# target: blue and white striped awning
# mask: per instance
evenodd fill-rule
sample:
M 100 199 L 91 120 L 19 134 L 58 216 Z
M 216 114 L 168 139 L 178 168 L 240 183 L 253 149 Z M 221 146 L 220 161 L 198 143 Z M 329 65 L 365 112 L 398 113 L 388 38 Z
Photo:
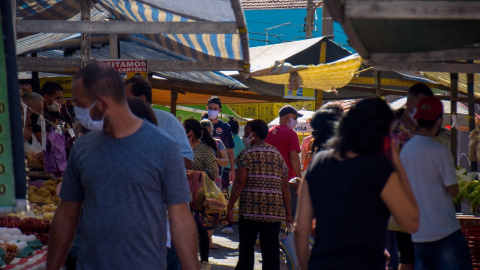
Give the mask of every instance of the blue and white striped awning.
M 115 0 L 96 0 L 92 10 L 92 21 L 98 21 L 105 20 L 143 22 L 195 22 L 236 23 L 244 20 L 239 0 Z M 147 43 L 155 43 L 174 54 L 183 56 L 185 59 L 212 62 L 238 61 L 243 63 L 245 69 L 249 69 L 248 60 L 248 42 L 245 29 L 239 26 L 239 30 L 235 33 L 200 33 L 179 34 L 175 33 L 163 34 L 135 34 L 131 35 L 137 42 L 143 40 Z M 80 21 L 80 0 L 17 0 L 17 19 L 24 20 L 67 20 Z M 36 49 L 40 50 L 44 46 L 53 44 L 79 33 L 65 34 L 60 34 L 41 33 L 32 35 L 19 33 L 18 54 L 34 51 L 33 46 L 37 45 Z M 238 6 L 240 11 L 233 8 Z M 232 4 L 238 1 L 238 5 Z M 246 53 L 242 52 L 247 48 Z

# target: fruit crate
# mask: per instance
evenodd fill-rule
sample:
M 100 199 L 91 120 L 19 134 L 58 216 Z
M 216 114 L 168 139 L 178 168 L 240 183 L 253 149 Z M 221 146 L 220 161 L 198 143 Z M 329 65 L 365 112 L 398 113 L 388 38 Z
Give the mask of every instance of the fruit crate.
M 468 243 L 470 250 L 473 265 L 473 269 L 480 270 L 480 218 L 476 217 L 458 217 L 460 222 L 462 231 Z

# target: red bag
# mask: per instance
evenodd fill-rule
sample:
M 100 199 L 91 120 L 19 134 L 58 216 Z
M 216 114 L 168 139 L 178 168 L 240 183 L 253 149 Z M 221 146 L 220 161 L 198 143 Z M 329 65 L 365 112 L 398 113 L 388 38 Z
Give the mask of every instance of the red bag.
M 190 208 L 197 211 L 203 211 L 203 204 L 205 200 L 204 179 L 205 176 L 206 178 L 205 172 L 201 171 L 196 171 L 188 170 L 187 173 L 187 177 L 190 190 L 192 198 L 192 200 L 190 203 Z

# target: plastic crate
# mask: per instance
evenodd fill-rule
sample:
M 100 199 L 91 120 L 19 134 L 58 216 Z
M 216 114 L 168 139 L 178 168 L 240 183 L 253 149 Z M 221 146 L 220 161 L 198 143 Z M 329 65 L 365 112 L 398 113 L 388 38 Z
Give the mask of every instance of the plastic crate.
M 462 231 L 468 243 L 470 250 L 474 270 L 480 270 L 480 223 L 478 218 L 466 218 L 464 219 L 459 219 L 460 221 Z

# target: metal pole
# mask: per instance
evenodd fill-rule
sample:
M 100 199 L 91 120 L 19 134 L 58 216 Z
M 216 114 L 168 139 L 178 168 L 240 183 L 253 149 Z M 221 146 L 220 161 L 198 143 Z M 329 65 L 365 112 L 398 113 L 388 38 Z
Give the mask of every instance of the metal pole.
M 382 96 L 381 83 L 381 71 L 377 71 L 379 70 L 375 71 L 375 88 L 377 98 Z
M 467 76 L 467 88 L 468 94 L 467 92 L 468 104 L 468 114 L 469 130 L 470 132 L 474 130 L 475 128 L 475 120 L 474 99 L 474 74 L 472 73 L 468 73 Z M 478 171 L 477 166 L 477 161 L 472 161 L 471 164 L 471 171 Z M 468 63 L 473 63 L 473 61 L 468 61 Z
M 458 121 L 457 119 L 455 126 L 453 120 L 454 119 L 456 119 L 457 113 L 458 88 L 458 74 L 456 73 L 451 73 L 450 76 L 451 84 L 450 88 L 451 104 L 451 113 L 450 111 L 451 117 L 451 151 L 455 168 L 458 166 L 457 153 L 457 145 L 458 131 L 457 124 L 458 126 Z

